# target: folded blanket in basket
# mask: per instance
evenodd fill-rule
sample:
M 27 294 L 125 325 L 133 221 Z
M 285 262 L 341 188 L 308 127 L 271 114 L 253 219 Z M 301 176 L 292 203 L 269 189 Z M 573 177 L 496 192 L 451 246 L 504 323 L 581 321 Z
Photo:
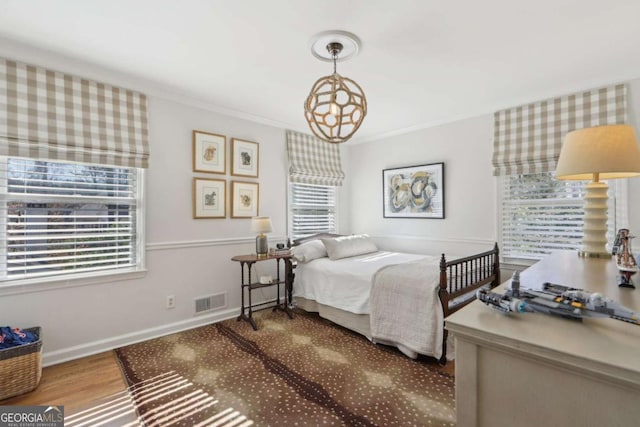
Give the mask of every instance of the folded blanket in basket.
M 0 328 L 0 349 L 3 349 L 20 345 L 27 344 L 34 342 L 38 340 L 38 336 L 33 333 L 28 331 L 24 331 L 19 328 L 14 328 L 7 326 Z

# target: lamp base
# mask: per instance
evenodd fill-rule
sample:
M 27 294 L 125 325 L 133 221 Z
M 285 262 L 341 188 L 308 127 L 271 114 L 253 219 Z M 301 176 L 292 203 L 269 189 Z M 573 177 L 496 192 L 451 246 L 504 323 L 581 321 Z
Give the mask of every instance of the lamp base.
M 261 234 L 256 237 L 256 253 L 258 257 L 267 257 L 268 255 L 268 245 L 267 238 L 265 234 Z
M 611 257 L 610 253 L 606 250 L 607 239 L 606 235 L 607 231 L 607 212 L 608 186 L 606 182 L 597 181 L 587 184 L 584 199 L 584 219 L 582 246 L 579 253 L 580 256 L 588 257 L 603 258 Z

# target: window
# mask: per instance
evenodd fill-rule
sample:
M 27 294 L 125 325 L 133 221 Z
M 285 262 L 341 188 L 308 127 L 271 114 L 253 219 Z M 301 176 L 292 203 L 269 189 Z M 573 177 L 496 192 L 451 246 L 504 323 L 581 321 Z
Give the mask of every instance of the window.
M 337 233 L 337 208 L 336 187 L 295 183 L 289 183 L 289 211 L 288 232 L 291 239 L 297 239 L 321 232 L 333 233 Z
M 0 283 L 14 280 L 61 276 L 59 275 L 103 272 L 108 274 L 121 271 L 142 268 L 141 208 L 141 195 L 142 169 L 75 163 L 66 163 L 0 156 L 1 218 L 0 230 L 6 243 L 0 248 Z
M 585 181 L 568 181 L 556 180 L 552 172 L 532 174 L 509 175 L 501 177 L 502 188 L 501 219 L 501 254 L 505 259 L 540 259 L 554 250 L 578 250 L 581 246 L 583 224 Z M 611 242 L 615 232 L 615 197 L 610 196 L 616 192 L 614 180 L 609 183 L 608 238 Z

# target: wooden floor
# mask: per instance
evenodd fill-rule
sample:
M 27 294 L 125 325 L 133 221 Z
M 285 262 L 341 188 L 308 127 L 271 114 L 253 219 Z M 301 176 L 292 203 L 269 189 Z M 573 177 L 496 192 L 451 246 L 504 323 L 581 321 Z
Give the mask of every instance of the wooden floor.
M 127 389 L 113 351 L 109 351 L 95 355 L 44 368 L 40 384 L 37 389 L 32 392 L 0 401 L 0 405 L 64 405 L 65 416 L 90 408 L 107 397 Z

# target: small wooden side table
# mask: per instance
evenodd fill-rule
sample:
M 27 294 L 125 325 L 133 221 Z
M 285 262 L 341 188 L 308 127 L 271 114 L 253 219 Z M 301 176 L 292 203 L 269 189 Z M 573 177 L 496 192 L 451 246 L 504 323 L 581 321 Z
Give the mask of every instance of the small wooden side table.
M 237 319 L 238 321 L 245 320 L 249 322 L 254 330 L 257 330 L 257 326 L 252 317 L 254 307 L 259 307 L 276 302 L 272 307 L 274 311 L 279 310 L 283 311 L 293 320 L 293 314 L 289 307 L 289 296 L 293 280 L 293 274 L 292 259 L 291 255 L 271 255 L 260 257 L 254 254 L 240 255 L 232 257 L 231 260 L 240 263 L 241 269 L 241 312 Z M 252 281 L 251 268 L 255 262 L 275 260 L 277 265 L 277 274 L 275 280 L 270 283 L 263 284 L 258 281 Z M 277 291 L 276 299 L 257 304 L 252 304 L 252 290 L 260 288 L 269 287 L 276 286 Z M 285 284 L 284 297 L 284 302 L 280 303 L 280 285 Z M 283 261 L 285 269 L 284 280 L 281 279 L 280 270 L 280 262 Z M 248 303 L 245 305 L 245 290 L 247 291 L 248 297 Z M 245 266 L 247 273 L 245 277 Z M 265 306 L 263 309 L 270 308 Z

